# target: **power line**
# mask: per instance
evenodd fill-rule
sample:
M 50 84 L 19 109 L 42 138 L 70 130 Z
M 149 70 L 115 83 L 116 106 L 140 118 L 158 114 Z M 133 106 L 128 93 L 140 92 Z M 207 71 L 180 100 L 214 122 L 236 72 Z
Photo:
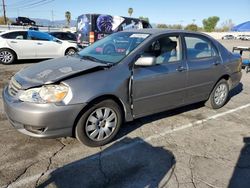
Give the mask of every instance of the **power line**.
M 21 3 L 22 5 L 25 4 L 30 3 L 35 0 L 22 0 L 14 3 L 8 4 L 8 6 L 19 6 Z
M 24 9 L 29 8 L 31 8 L 43 5 L 53 2 L 55 0 L 42 0 L 34 1 L 26 0 L 26 1 L 24 0 L 19 2 L 24 2 L 22 3 L 18 3 L 21 5 L 7 5 L 11 7 L 9 8 L 15 9 L 20 8 Z

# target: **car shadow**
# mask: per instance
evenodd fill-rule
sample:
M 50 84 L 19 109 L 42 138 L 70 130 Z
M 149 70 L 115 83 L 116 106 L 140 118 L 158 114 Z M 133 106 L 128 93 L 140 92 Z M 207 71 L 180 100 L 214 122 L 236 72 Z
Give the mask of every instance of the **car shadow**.
M 86 188 L 113 187 L 131 187 L 136 188 L 145 187 L 152 188 L 160 186 L 163 187 L 168 183 L 174 171 L 176 162 L 173 154 L 169 151 L 161 147 L 155 147 L 139 138 L 125 138 L 119 142 L 114 143 L 114 144 L 102 151 L 86 158 L 73 162 L 57 169 L 50 173 L 48 178 L 40 183 L 39 188 L 47 187 L 52 185 L 58 188 L 67 188 L 82 187 Z
M 38 63 L 49 59 L 27 59 L 25 60 L 18 60 L 16 61 L 12 64 L 10 65 L 21 64 L 27 64 Z
M 243 139 L 244 145 L 242 149 L 236 165 L 231 179 L 228 187 L 231 188 L 249 188 L 250 186 L 250 137 L 244 137 Z
M 239 94 L 243 91 L 243 84 L 240 82 L 238 85 L 229 92 L 229 100 L 235 96 Z
M 135 119 L 134 121 L 130 122 L 124 124 L 122 128 L 118 133 L 114 140 L 117 140 L 128 134 L 133 131 L 139 128 L 145 124 L 147 124 L 164 118 L 168 118 L 168 117 L 181 114 L 185 112 L 190 111 L 204 107 L 204 102 L 205 101 L 201 102 L 174 109 L 162 112 L 144 117 L 143 118 Z M 241 83 L 239 83 L 235 88 L 230 91 L 228 100 L 226 104 L 230 101 L 230 99 L 241 93 L 243 90 L 243 84 Z
M 124 124 L 122 128 L 118 133 L 114 140 L 117 140 L 128 134 L 133 131 L 134 131 L 144 125 L 155 121 L 173 116 L 181 114 L 185 112 L 194 110 L 200 108 L 204 106 L 204 102 L 201 102 L 197 103 L 174 109 L 162 112 L 144 117 L 143 118 L 135 119 L 134 121 L 130 122 Z

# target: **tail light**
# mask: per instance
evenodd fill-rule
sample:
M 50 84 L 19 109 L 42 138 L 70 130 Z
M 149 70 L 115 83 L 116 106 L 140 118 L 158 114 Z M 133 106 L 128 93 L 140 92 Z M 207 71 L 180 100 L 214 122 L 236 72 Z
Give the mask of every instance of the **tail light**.
M 89 32 L 89 41 L 91 44 L 94 43 L 95 39 L 95 33 L 93 32 Z

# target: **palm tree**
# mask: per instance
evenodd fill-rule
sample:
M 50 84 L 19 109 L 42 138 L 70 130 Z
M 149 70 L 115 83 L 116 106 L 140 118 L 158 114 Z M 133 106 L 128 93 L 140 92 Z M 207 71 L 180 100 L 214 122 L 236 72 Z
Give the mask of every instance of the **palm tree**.
M 71 15 L 70 11 L 66 11 L 65 14 L 65 16 L 68 28 L 70 26 L 71 16 Z
M 131 16 L 133 12 L 133 8 L 129 8 L 128 11 L 129 16 L 131 17 Z

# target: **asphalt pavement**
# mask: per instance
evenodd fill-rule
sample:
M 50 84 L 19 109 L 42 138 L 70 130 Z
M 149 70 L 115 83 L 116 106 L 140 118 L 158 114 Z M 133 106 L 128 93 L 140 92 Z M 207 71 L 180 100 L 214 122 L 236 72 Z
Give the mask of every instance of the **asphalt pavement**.
M 81 144 L 75 138 L 45 139 L 39 139 L 30 137 L 17 132 L 10 124 L 3 113 L 2 100 L 0 95 L 0 187 L 56 187 L 60 188 L 75 187 L 117 187 L 121 188 L 125 187 L 138 188 L 144 187 L 197 188 L 215 188 L 220 187 L 243 188 L 249 188 L 250 184 L 250 103 L 250 73 L 243 72 L 242 82 L 230 93 L 230 100 L 224 107 L 218 110 L 209 109 L 200 103 L 142 118 L 123 125 L 120 132 L 113 142 L 105 146 L 97 148 L 90 148 Z M 31 65 L 34 61 L 30 61 L 8 66 L 0 65 L 0 92 L 10 76 L 23 67 Z M 228 48 L 235 45 L 243 45 L 233 41 L 223 41 Z

